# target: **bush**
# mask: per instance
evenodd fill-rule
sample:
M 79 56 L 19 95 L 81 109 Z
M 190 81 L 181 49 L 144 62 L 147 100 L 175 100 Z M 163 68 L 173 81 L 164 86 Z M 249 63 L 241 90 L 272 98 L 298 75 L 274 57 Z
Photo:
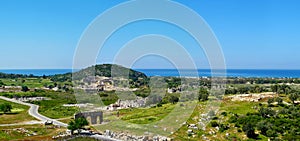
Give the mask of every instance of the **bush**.
M 277 137 L 277 135 L 276 131 L 275 131 L 271 129 L 270 129 L 266 131 L 266 136 L 269 137 Z
M 211 119 L 213 120 L 217 120 L 219 118 L 216 116 Z
M 8 103 L 4 103 L 0 105 L 0 110 L 5 113 L 11 112 L 12 106 L 12 105 Z
M 201 88 L 200 88 L 198 96 L 198 100 L 200 101 L 204 101 L 208 100 L 209 93 L 208 93 L 207 89 Z
M 237 122 L 238 118 L 237 116 L 231 116 L 228 121 L 229 123 L 233 123 Z
M 282 99 L 279 97 L 277 97 L 275 101 L 279 104 L 277 105 L 282 105 L 283 103 L 283 99 Z
M 211 121 L 210 123 L 211 127 L 218 127 L 220 125 L 215 121 Z
M 249 123 L 245 125 L 244 125 L 242 129 L 243 129 L 243 130 L 246 134 L 248 138 L 256 138 L 255 129 L 254 130 L 254 125 L 253 125 Z
M 270 106 L 274 101 L 274 99 L 273 98 L 269 98 L 267 102 L 268 102 L 268 106 Z
M 100 95 L 99 93 L 100 97 L 107 97 L 109 95 L 106 93 L 100 93 Z
M 0 79 L 0 87 L 5 86 L 5 85 Z
M 162 107 L 162 103 L 159 103 L 155 106 L 159 107 Z
M 260 133 L 266 136 L 267 134 L 267 130 L 272 127 L 271 126 L 268 122 L 264 121 L 260 121 L 262 122 L 257 123 L 257 125 L 256 125 L 258 130 L 259 130 L 262 132 Z
M 22 87 L 21 91 L 25 92 L 29 91 L 29 88 L 26 86 L 22 86 Z
M 227 112 L 222 112 L 221 115 L 226 116 L 227 116 Z
M 229 126 L 226 124 L 220 124 L 220 128 L 219 131 L 222 132 L 223 132 L 229 129 Z

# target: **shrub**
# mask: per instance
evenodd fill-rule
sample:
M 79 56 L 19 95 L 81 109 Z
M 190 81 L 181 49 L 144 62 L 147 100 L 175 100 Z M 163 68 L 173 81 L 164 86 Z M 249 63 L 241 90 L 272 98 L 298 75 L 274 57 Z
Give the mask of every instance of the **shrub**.
M 222 132 L 223 132 L 229 129 L 229 126 L 226 124 L 220 124 L 220 128 L 219 131 Z
M 22 87 L 21 91 L 25 92 L 29 91 L 29 88 L 26 86 L 22 86 Z
M 220 125 L 215 121 L 211 121 L 210 124 L 212 127 L 216 127 Z
M 0 110 L 4 112 L 5 113 L 11 112 L 12 106 L 12 105 L 8 103 L 4 103 L 0 105 Z
M 222 112 L 221 115 L 226 116 L 227 116 L 227 112 Z
M 246 134 L 248 138 L 256 138 L 255 129 L 254 130 L 254 125 L 253 125 L 249 123 L 245 125 L 244 125 L 242 129 L 243 129 L 243 130 Z

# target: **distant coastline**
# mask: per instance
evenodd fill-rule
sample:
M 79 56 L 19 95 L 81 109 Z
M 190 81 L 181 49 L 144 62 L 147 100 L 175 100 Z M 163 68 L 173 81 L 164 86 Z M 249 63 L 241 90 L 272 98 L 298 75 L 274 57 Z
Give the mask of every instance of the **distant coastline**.
M 1 74 L 2 73 L 11 74 L 16 74 L 29 75 L 31 74 L 35 76 L 41 76 L 46 75 L 46 76 L 58 74 L 63 74 L 72 72 L 72 69 L 0 69 Z
M 226 72 L 227 77 L 251 77 L 266 78 L 264 77 L 271 78 L 300 78 L 300 70 L 283 70 L 271 69 L 267 70 L 259 69 L 227 69 Z M 21 74 L 28 75 L 32 74 L 36 76 L 63 74 L 72 72 L 72 69 L 0 69 L 0 72 L 10 74 Z M 179 71 L 175 69 L 136 69 L 136 70 L 144 73 L 148 76 L 168 76 L 175 77 L 179 76 Z M 200 77 L 210 77 L 211 75 L 211 70 L 209 69 L 199 69 L 197 72 L 192 70 L 184 69 L 182 70 L 181 71 L 182 75 L 181 76 L 190 77 L 197 77 L 197 73 L 198 73 Z M 218 74 L 215 75 L 218 76 Z

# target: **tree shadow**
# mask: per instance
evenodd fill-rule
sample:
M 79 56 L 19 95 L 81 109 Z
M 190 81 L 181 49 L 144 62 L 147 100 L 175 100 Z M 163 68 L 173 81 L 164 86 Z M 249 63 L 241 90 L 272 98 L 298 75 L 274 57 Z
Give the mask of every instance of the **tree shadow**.
M 15 115 L 20 113 L 18 112 L 12 112 L 8 113 L 0 113 L 0 115 Z

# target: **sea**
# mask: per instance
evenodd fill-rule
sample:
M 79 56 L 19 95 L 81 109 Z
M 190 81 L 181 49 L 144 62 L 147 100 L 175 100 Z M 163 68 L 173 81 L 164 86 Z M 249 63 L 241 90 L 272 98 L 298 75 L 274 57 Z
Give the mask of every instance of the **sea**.
M 229 77 L 247 77 L 247 78 L 251 77 L 264 78 L 262 77 L 273 78 L 300 78 L 300 70 L 277 70 L 271 69 L 267 70 L 251 69 L 227 69 L 226 72 L 226 76 Z M 208 69 L 191 70 L 185 69 L 186 70 L 166 69 L 134 69 L 136 70 L 144 73 L 148 76 L 170 76 L 177 77 L 181 76 L 186 77 L 208 77 L 212 76 L 212 70 Z M 28 75 L 32 74 L 36 76 L 41 76 L 46 75 L 46 76 L 58 74 L 62 74 L 70 72 L 72 72 L 72 69 L 5 69 L 1 70 L 0 68 L 0 72 L 5 73 L 12 74 L 24 74 Z M 224 74 L 217 72 L 223 72 L 219 70 L 215 70 L 217 71 L 214 71 L 213 76 L 224 76 Z

